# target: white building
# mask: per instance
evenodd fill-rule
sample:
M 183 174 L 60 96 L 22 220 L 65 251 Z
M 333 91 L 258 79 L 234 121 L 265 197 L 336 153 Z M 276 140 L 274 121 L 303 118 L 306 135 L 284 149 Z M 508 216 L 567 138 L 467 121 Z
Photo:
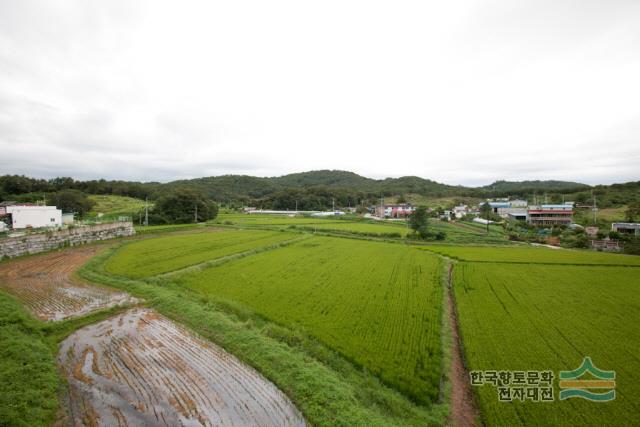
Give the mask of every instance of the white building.
M 463 217 L 469 213 L 469 209 L 467 205 L 458 205 L 460 206 L 455 206 L 453 209 L 453 214 L 454 212 L 456 218 L 459 219 L 463 218 Z
M 42 227 L 58 227 L 62 225 L 62 211 L 54 206 L 8 206 L 6 209 L 8 214 L 10 214 L 12 219 L 12 229 L 21 229 L 29 227 L 37 228 Z
M 311 216 L 314 217 L 318 217 L 337 216 L 343 215 L 346 213 L 342 211 L 328 211 L 326 212 L 320 212 L 312 213 Z

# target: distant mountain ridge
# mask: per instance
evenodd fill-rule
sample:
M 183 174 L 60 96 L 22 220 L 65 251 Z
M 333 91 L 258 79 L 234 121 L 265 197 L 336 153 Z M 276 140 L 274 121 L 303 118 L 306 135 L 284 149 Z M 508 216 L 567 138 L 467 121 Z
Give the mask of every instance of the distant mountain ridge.
M 338 170 L 317 170 L 272 177 L 256 177 L 244 175 L 226 175 L 174 181 L 164 184 L 170 187 L 177 186 L 192 186 L 208 193 L 217 193 L 226 197 L 230 197 L 234 194 L 241 194 L 251 197 L 258 198 L 279 190 L 321 187 L 347 189 L 372 194 L 418 194 L 426 196 L 444 196 L 448 195 L 471 196 L 478 196 L 486 194 L 502 194 L 506 192 L 559 191 L 575 191 L 591 188 L 585 184 L 574 182 L 552 180 L 544 181 L 525 181 L 519 182 L 497 181 L 492 184 L 480 187 L 454 186 L 415 176 L 407 176 L 396 178 L 375 179 L 364 177 L 353 172 Z
M 394 178 L 389 178 L 378 180 L 361 176 L 353 172 L 337 170 L 318 170 L 291 174 L 275 177 L 255 177 L 243 175 L 227 175 L 175 181 L 163 184 L 170 187 L 186 186 L 196 188 L 212 196 L 216 195 L 223 198 L 232 198 L 239 195 L 260 198 L 272 193 L 289 189 L 314 189 L 323 188 L 336 190 L 340 189 L 372 195 L 386 195 L 411 193 L 434 196 L 442 196 L 450 194 L 456 194 L 460 195 L 473 189 L 459 186 L 452 186 L 413 176 Z
M 529 190 L 552 191 L 557 191 L 583 189 L 591 188 L 589 185 L 575 182 L 552 180 L 543 180 L 508 181 L 500 180 L 490 184 L 479 188 L 489 191 L 521 191 L 524 189 Z
M 381 196 L 395 201 L 399 196 L 418 196 L 424 198 L 466 198 L 515 197 L 533 199 L 534 195 L 545 195 L 545 199 L 552 201 L 573 200 L 584 204 L 591 199 L 591 192 L 597 195 L 599 206 L 619 206 L 640 200 L 640 181 L 620 184 L 591 186 L 576 182 L 552 180 L 532 180 L 517 182 L 500 180 L 488 185 L 477 187 L 454 186 L 415 176 L 407 176 L 396 178 L 374 179 L 362 176 L 350 171 L 336 170 L 317 170 L 272 177 L 257 177 L 245 175 L 224 175 L 172 181 L 167 183 L 94 180 L 88 181 L 76 181 L 71 178 L 61 177 L 49 180 L 37 179 L 14 175 L 0 176 L 0 200 L 18 200 L 27 201 L 41 197 L 44 192 L 58 191 L 62 189 L 75 189 L 91 194 L 110 194 L 153 199 L 166 192 L 175 189 L 191 189 L 199 191 L 214 200 L 225 204 L 261 206 L 265 208 L 290 209 L 324 209 L 332 206 L 335 200 L 336 206 L 353 206 L 357 204 L 376 203 Z M 20 199 L 14 195 L 23 195 Z

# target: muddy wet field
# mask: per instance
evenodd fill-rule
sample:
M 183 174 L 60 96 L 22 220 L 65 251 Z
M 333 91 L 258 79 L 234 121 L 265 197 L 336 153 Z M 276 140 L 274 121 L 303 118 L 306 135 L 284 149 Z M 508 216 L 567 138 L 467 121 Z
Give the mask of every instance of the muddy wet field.
M 31 312 L 40 319 L 46 321 L 53 321 L 85 315 L 93 311 L 136 301 L 126 293 L 87 284 L 73 278 L 73 273 L 99 251 L 102 247 L 92 246 L 88 247 L 77 248 L 24 258 L 0 264 L 0 288 L 18 297 Z
M 71 335 L 62 343 L 59 354 L 59 361 L 69 381 L 72 425 L 134 426 L 162 425 L 166 426 L 191 425 L 216 426 L 305 426 L 304 419 L 285 395 L 258 373 L 219 347 L 193 334 L 150 309 L 134 308 L 114 317 L 83 328 Z

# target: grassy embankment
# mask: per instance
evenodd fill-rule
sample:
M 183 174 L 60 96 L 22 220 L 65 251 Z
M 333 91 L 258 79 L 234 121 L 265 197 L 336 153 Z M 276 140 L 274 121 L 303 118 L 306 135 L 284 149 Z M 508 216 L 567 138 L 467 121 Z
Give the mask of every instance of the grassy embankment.
M 111 195 L 89 195 L 88 198 L 96 204 L 89 213 L 89 217 L 96 218 L 100 215 L 100 219 L 103 220 L 116 219 L 121 216 L 126 216 L 131 217 L 136 223 L 139 218 L 133 218 L 145 205 L 146 201 L 130 197 Z M 149 206 L 151 207 L 151 202 Z
M 54 323 L 43 323 L 27 312 L 16 298 L 0 291 L 0 383 L 2 390 L 0 394 L 0 426 L 21 426 L 30 427 L 50 425 L 55 419 L 60 407 L 59 399 L 64 392 L 64 381 L 57 370 L 56 355 L 59 343 L 75 330 L 83 326 L 103 319 L 123 309 L 122 307 L 104 311 L 80 318 Z

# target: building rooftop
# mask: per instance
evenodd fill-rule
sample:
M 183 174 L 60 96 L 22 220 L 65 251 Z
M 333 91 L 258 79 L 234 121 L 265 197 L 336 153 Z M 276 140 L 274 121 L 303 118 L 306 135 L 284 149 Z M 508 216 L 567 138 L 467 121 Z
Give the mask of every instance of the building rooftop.
M 624 228 L 627 228 L 640 229 L 640 223 L 621 223 L 615 222 L 617 223 L 612 223 L 612 226 Z

